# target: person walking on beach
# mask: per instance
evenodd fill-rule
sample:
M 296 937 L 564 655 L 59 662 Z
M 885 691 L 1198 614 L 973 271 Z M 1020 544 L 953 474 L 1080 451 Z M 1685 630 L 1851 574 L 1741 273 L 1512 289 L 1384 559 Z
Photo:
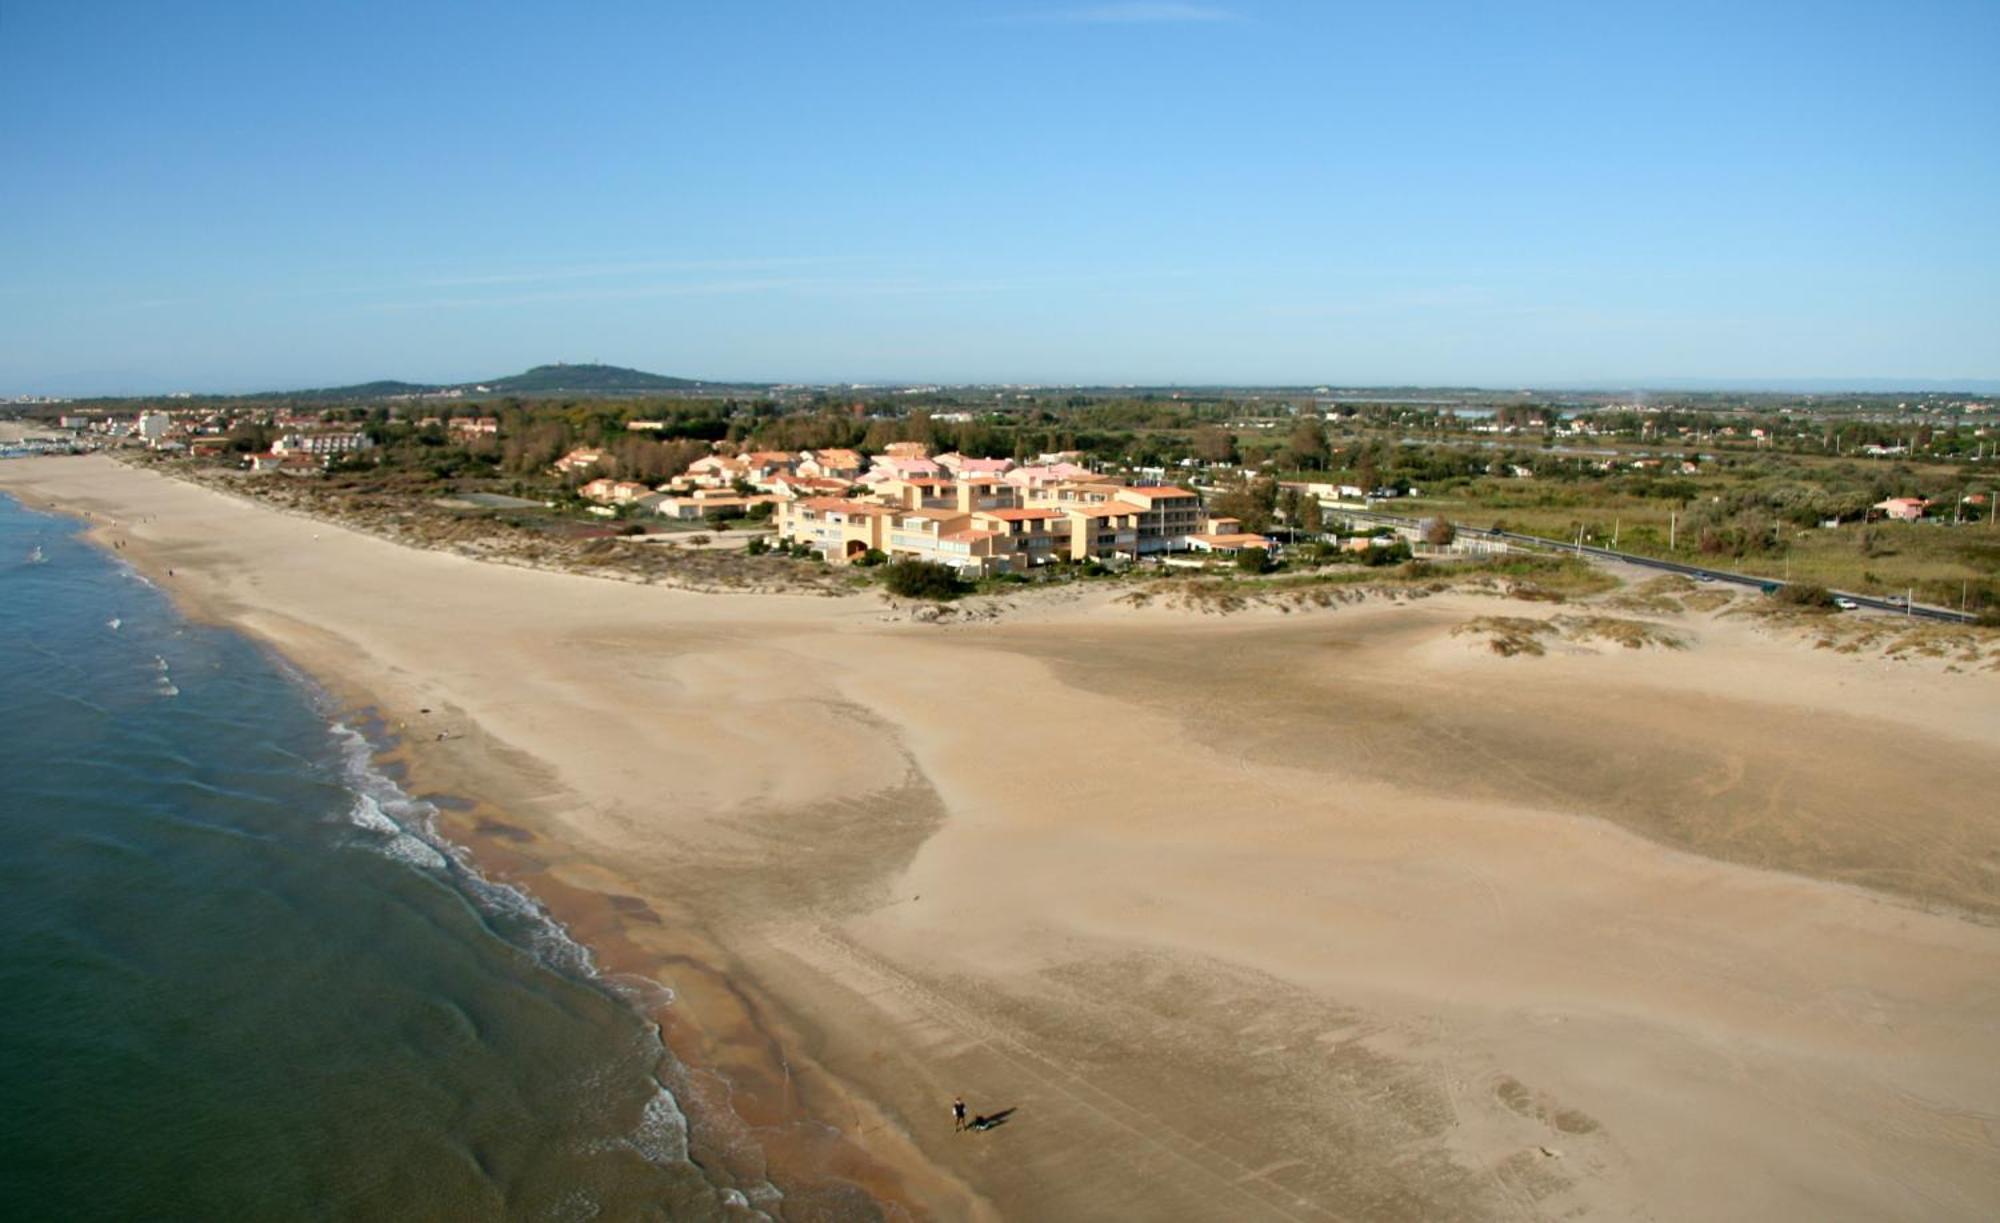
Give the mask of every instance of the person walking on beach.
M 954 1121 L 954 1132 L 964 1130 L 966 1125 L 967 1109 L 961 1095 L 953 1099 L 952 1110 Z

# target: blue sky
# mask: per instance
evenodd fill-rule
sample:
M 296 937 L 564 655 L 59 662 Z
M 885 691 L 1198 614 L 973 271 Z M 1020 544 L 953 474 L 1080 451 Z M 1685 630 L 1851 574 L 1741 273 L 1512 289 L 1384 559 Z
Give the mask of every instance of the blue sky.
M 2000 3 L 1169 3 L 381 3 L 249 4 L 7 0 L 0 8 L 0 393 L 259 389 L 392 377 L 443 381 L 495 376 L 548 360 L 593 360 L 717 379 L 1625 385 L 1681 379 L 2000 378 Z

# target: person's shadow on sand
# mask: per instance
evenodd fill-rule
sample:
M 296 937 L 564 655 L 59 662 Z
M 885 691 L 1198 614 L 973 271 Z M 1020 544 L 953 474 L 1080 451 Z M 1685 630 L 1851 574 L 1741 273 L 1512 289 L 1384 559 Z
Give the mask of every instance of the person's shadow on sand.
M 989 1115 L 975 1116 L 966 1128 L 970 1131 L 976 1132 L 990 1130 L 1006 1124 L 1008 1120 L 1019 1108 L 1011 1107 Z

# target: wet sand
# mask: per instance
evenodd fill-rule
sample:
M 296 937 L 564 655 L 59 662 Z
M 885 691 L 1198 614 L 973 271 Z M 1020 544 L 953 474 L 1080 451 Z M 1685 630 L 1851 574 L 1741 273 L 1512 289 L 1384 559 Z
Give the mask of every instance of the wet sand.
M 455 835 L 551 905 L 614 968 L 665 983 L 668 1039 L 691 1067 L 697 1143 L 713 1160 L 762 1160 L 833 1216 L 866 1212 L 850 1184 L 898 1209 L 945 1218 L 1693 1217 L 1988 1218 L 2000 1203 L 2000 843 L 2000 689 L 1993 675 L 1816 653 L 1728 619 L 1687 617 L 1688 652 L 1587 650 L 1501 660 L 1449 630 L 1479 613 L 1539 614 L 1466 595 L 1305 615 L 1207 619 L 1089 599 L 958 629 L 886 621 L 876 601 L 696 595 L 423 554 L 87 457 L 0 466 L 0 485 L 118 522 L 104 531 L 194 609 L 262 636 L 340 692 L 407 724 L 412 778 L 483 803 L 449 815 Z M 955 1136 L 945 1108 L 954 1091 L 1004 1125 Z

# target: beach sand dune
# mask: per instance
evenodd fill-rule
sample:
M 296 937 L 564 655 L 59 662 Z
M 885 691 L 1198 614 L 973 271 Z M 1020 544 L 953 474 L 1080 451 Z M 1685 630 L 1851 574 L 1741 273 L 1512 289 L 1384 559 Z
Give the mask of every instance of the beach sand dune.
M 851 1181 L 935 1217 L 1244 1219 L 1504 1217 L 1989 1218 L 2000 1211 L 2000 749 L 2000 693 L 1993 676 L 1815 653 L 1727 619 L 1687 617 L 1685 651 L 1603 649 L 1504 660 L 1471 648 L 1450 630 L 1507 604 L 1463 595 L 1294 617 L 1198 618 L 1088 598 L 984 626 L 885 624 L 874 601 L 696 595 L 422 554 L 92 458 L 14 462 L 0 478 L 28 501 L 86 511 L 195 610 L 261 634 L 341 693 L 407 726 L 414 776 L 484 803 L 461 831 L 488 861 L 548 899 L 612 965 L 674 987 L 668 1034 L 708 1085 L 713 1149 L 749 1141 L 805 1183 Z M 960 1091 L 995 1127 L 955 1135 L 945 1105 Z

